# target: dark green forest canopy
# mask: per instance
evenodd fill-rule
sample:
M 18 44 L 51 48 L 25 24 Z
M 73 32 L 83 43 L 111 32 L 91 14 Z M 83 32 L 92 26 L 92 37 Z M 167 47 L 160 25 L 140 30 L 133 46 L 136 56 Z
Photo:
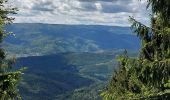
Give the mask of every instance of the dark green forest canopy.
M 124 53 L 118 60 L 119 62 L 119 70 L 115 72 L 107 88 L 102 94 L 103 98 L 107 100 L 111 100 L 116 99 L 116 100 L 129 99 L 139 99 L 160 100 L 169 100 L 170 98 L 170 44 L 170 0 L 147 0 L 148 4 L 147 8 L 151 8 L 152 12 L 151 13 L 151 23 L 150 27 L 146 26 L 143 24 L 137 21 L 132 17 L 130 17 L 130 21 L 132 24 L 132 29 L 136 35 L 140 38 L 142 46 L 139 52 L 139 57 L 135 58 L 132 58 L 128 56 L 128 52 L 126 50 Z

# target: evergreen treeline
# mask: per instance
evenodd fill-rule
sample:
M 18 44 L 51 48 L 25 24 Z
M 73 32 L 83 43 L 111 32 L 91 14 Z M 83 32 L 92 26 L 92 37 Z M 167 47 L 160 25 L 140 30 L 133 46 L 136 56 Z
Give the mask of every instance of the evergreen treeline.
M 169 100 L 170 98 L 170 0 L 147 0 L 148 3 L 147 8 L 151 8 L 152 12 L 150 22 L 151 20 L 151 24 L 150 27 L 146 26 L 143 24 L 137 21 L 132 17 L 130 17 L 130 21 L 132 22 L 132 28 L 134 32 L 141 40 L 141 42 L 142 46 L 140 50 L 139 57 L 135 58 L 129 57 L 127 51 L 118 59 L 119 61 L 119 70 L 115 72 L 107 88 L 102 94 L 105 100 L 118 100 L 135 99 L 160 100 Z
M 0 45 L 1 43 L 0 50 L 0 100 L 16 100 L 21 99 L 20 95 L 18 93 L 17 84 L 20 79 L 21 75 L 21 70 L 15 71 L 13 71 L 12 66 L 13 63 L 15 63 L 15 58 L 12 57 L 12 58 L 7 57 L 7 55 L 5 51 L 2 47 L 2 42 L 4 38 L 10 35 L 12 35 L 12 33 L 7 32 L 4 30 L 4 26 L 13 22 L 14 18 L 12 18 L 7 15 L 12 14 L 16 14 L 14 13 L 18 10 L 17 9 L 12 7 L 9 5 L 7 5 L 7 0 L 0 0 Z

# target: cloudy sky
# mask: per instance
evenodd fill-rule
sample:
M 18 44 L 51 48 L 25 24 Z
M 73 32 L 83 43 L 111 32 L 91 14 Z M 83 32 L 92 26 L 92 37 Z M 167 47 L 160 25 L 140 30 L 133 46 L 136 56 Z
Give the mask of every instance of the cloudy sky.
M 147 21 L 148 21 L 147 17 L 149 13 L 146 9 L 146 0 L 142 0 L 142 3 L 138 0 L 9 0 L 10 4 L 14 5 L 18 7 L 19 11 L 17 15 L 15 15 L 16 20 L 14 21 L 17 23 L 40 23 L 61 24 L 93 24 L 106 25 L 123 26 L 127 26 L 131 23 L 128 22 L 128 16 L 133 16 L 138 20 L 148 25 Z

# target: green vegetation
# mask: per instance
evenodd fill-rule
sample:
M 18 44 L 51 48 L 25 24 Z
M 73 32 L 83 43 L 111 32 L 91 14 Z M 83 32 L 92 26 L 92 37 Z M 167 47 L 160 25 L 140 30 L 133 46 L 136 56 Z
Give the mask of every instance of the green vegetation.
M 66 99 L 71 100 L 70 98 L 76 98 L 77 100 L 81 98 L 81 100 L 87 100 L 84 98 L 92 97 L 86 92 L 89 91 L 94 91 L 90 93 L 99 98 L 100 96 L 98 92 L 97 93 L 98 89 L 103 89 L 105 85 L 104 86 L 106 79 L 107 81 L 110 75 L 111 77 L 112 70 L 115 68 L 114 63 L 114 59 L 115 53 L 107 52 L 109 53 L 62 53 L 54 55 L 39 56 L 20 58 L 17 61 L 16 66 L 29 66 L 29 68 L 25 73 L 24 79 L 27 79 L 21 82 L 20 89 L 21 94 L 24 100 L 32 100 L 32 97 L 34 97 L 34 100 L 39 100 L 43 98 L 43 99 L 48 100 L 53 100 L 57 98 L 57 100 L 68 100 Z M 86 97 L 82 98 L 82 97 L 76 95 L 80 94 L 85 95 L 86 93 Z M 102 87 L 98 87 L 97 83 L 101 83 Z M 100 63 L 104 63 L 103 66 L 99 66 Z M 78 90 L 82 90 L 79 93 Z M 92 61 L 91 59 L 96 59 Z M 102 60 L 105 59 L 105 61 Z M 76 99 L 71 99 L 74 100 Z
M 14 55 L 14 54 L 18 57 L 24 57 L 22 58 L 18 58 L 17 63 L 14 68 L 21 68 L 17 66 L 28 66 L 28 70 L 25 72 L 24 79 L 19 86 L 21 95 L 24 100 L 32 100 L 32 96 L 34 100 L 43 100 L 41 99 L 50 100 L 72 100 L 95 100 L 99 100 L 101 99 L 99 90 L 103 90 L 114 69 L 116 69 L 116 63 L 114 59 L 116 56 L 120 55 L 123 50 L 118 49 L 125 48 L 135 50 L 139 48 L 139 40 L 135 36 L 130 34 L 131 32 L 129 27 L 114 27 L 110 26 L 90 25 L 61 25 L 39 24 L 32 23 L 28 24 L 21 23 L 7 26 L 6 29 L 16 33 L 15 37 L 11 36 L 6 38 L 2 45 L 9 54 Z M 131 54 L 136 55 L 133 51 Z
M 100 96 L 100 90 L 103 90 L 106 85 L 106 81 L 111 78 L 112 72 L 116 67 L 115 56 L 121 54 L 122 50 L 119 51 L 117 51 L 98 53 L 61 53 L 53 55 L 49 55 L 39 56 L 28 57 L 18 58 L 17 62 L 15 66 L 29 66 L 27 70 L 25 72 L 24 79 L 27 79 L 21 82 L 20 89 L 21 96 L 22 96 L 24 100 L 32 100 L 32 97 L 34 97 L 34 100 L 39 100 L 43 99 L 48 100 L 56 100 L 54 99 L 61 100 L 98 100 L 102 99 Z M 136 53 L 129 53 L 134 55 Z
M 17 23 L 19 24 L 14 24 L 6 27 L 8 28 L 5 28 L 9 31 L 15 32 L 16 33 L 15 37 L 10 37 L 6 38 L 4 44 L 3 44 L 5 48 L 9 53 L 16 54 L 20 56 L 47 55 L 66 52 L 95 52 L 110 51 L 119 49 L 123 49 L 125 48 L 129 50 L 138 50 L 140 46 L 139 43 L 139 39 L 134 35 L 130 34 L 131 32 L 129 27 L 115 27 L 111 26 L 89 25 L 70 25 L 50 24 L 46 24 L 26 23 L 28 24 L 21 23 Z
M 144 99 L 149 100 L 169 100 L 170 98 L 170 0 L 147 0 L 148 2 L 148 6 L 146 7 L 151 7 L 152 11 L 151 22 L 151 27 L 148 27 L 137 21 L 133 18 L 129 18 L 132 23 L 132 28 L 139 38 L 141 39 L 142 45 L 140 52 L 139 57 L 135 58 L 129 57 L 127 53 L 127 51 L 118 59 L 119 61 L 119 71 L 115 72 L 109 84 L 107 89 L 101 94 L 104 98 L 106 100 L 120 100 L 124 99 L 131 100 L 129 99 L 142 100 Z
M 11 58 L 7 57 L 6 53 L 2 47 L 1 45 L 0 50 L 0 100 L 6 100 L 21 99 L 20 95 L 18 93 L 17 84 L 20 79 L 21 75 L 21 70 L 15 71 L 12 70 L 12 64 L 15 63 L 15 58 Z M 15 14 L 16 10 L 16 8 L 6 6 L 5 3 L 7 3 L 7 0 L 0 0 L 0 43 L 2 44 L 3 39 L 9 35 L 11 35 L 11 33 L 9 33 L 4 30 L 4 26 L 8 24 L 11 24 L 14 19 L 10 17 L 7 16 L 10 14 Z

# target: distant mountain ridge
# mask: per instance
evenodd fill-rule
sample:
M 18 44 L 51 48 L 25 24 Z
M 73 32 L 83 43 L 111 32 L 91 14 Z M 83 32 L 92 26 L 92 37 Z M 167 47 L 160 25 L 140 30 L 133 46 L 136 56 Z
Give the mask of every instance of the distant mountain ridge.
M 117 63 L 114 59 L 119 55 L 121 55 L 123 51 L 119 49 L 126 49 L 130 50 L 129 55 L 136 57 L 137 53 L 133 51 L 136 50 L 140 47 L 139 43 L 139 39 L 134 35 L 132 35 L 129 27 L 115 27 L 111 26 L 91 25 L 70 25 L 36 24 L 31 24 L 22 23 L 18 24 L 14 24 L 6 28 L 7 31 L 11 31 L 17 34 L 15 37 L 11 36 L 5 39 L 5 42 L 2 44 L 9 53 L 14 54 L 20 56 L 14 66 L 17 69 L 21 67 L 28 67 L 28 70 L 25 71 L 24 80 L 21 82 L 20 89 L 21 94 L 24 100 L 32 100 L 32 96 L 36 100 L 55 100 L 53 99 L 62 100 L 102 100 L 99 90 L 103 90 L 105 88 L 106 82 L 112 75 L 113 72 L 116 68 Z
M 50 24 L 20 23 L 16 23 L 7 27 L 6 30 L 14 32 L 17 35 L 14 37 L 11 36 L 5 39 L 6 42 L 4 44 L 5 48 L 10 52 L 16 54 L 41 55 L 54 54 L 64 52 L 98 52 L 107 51 L 115 49 L 123 49 L 134 50 L 138 50 L 140 46 L 139 44 L 139 40 L 136 36 L 131 34 L 132 33 L 129 27 L 108 26 L 96 25 L 70 25 Z

